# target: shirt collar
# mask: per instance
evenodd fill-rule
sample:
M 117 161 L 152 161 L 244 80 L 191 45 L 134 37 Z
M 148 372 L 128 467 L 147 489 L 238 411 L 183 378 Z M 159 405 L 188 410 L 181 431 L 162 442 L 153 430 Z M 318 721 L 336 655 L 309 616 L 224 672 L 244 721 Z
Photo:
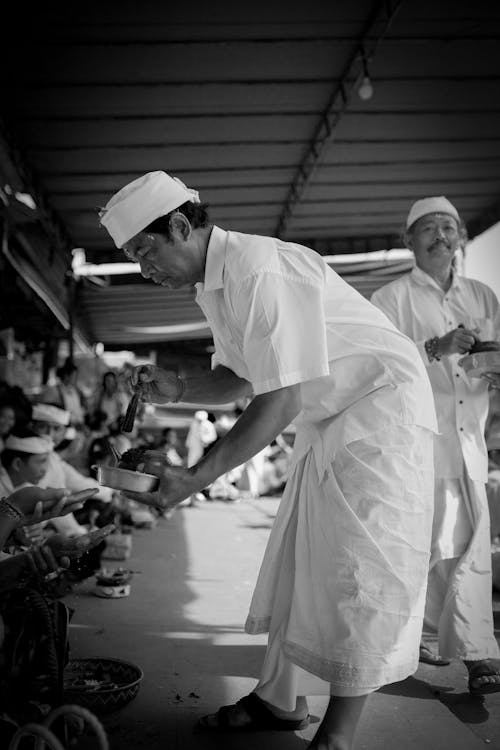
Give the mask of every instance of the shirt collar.
M 444 291 L 436 281 L 428 274 L 419 267 L 415 265 L 411 272 L 412 279 L 417 283 L 421 285 L 429 285 L 433 286 L 444 293 Z M 461 282 L 461 278 L 456 271 L 452 270 L 452 283 L 450 288 L 455 288 L 460 286 Z
M 214 225 L 212 229 L 207 249 L 204 282 L 196 285 L 199 293 L 206 291 L 212 291 L 223 287 L 223 278 L 228 236 L 228 232 Z

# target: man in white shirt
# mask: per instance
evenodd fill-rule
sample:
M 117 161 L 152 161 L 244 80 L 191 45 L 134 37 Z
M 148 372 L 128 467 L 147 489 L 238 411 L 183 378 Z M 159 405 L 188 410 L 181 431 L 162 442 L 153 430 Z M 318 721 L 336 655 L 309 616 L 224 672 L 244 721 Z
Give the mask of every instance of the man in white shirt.
M 461 357 L 469 351 L 476 339 L 489 340 L 498 338 L 500 327 L 499 305 L 493 291 L 481 282 L 460 276 L 454 269 L 454 255 L 465 240 L 465 230 L 455 207 L 443 196 L 421 199 L 411 207 L 406 224 L 405 242 L 415 255 L 415 267 L 411 272 L 376 291 L 370 300 L 380 308 L 399 329 L 416 343 L 432 384 L 440 430 L 435 440 L 435 508 L 432 550 L 425 618 L 426 627 L 438 633 L 440 657 L 435 656 L 423 641 L 421 647 L 421 660 L 436 665 L 447 665 L 449 658 L 461 658 L 469 669 L 469 691 L 479 694 L 500 691 L 499 650 L 494 634 L 491 600 L 491 561 L 488 506 L 485 489 L 488 461 L 484 430 L 488 409 L 488 381 L 469 377 L 459 364 Z
M 216 347 L 211 372 L 177 374 L 150 365 L 135 370 L 132 381 L 147 402 L 226 403 L 253 393 L 252 401 L 229 432 L 192 468 L 165 467 L 158 493 L 135 495 L 136 500 L 171 508 L 263 449 L 294 419 L 297 429 L 290 475 L 265 554 L 246 626 L 247 633 L 269 632 L 269 641 L 259 683 L 251 694 L 199 722 L 204 730 L 299 730 L 308 724 L 306 694 L 331 694 L 329 706 L 309 748 L 350 749 L 367 696 L 382 685 L 406 678 L 417 669 L 430 547 L 433 497 L 432 438 L 436 423 L 430 383 L 413 343 L 399 333 L 385 316 L 348 285 L 312 249 L 275 239 L 228 232 L 210 224 L 196 193 L 161 171 L 140 177 L 113 197 L 101 214 L 101 222 L 128 257 L 140 262 L 142 276 L 170 289 L 196 285 L 196 300 L 209 321 Z

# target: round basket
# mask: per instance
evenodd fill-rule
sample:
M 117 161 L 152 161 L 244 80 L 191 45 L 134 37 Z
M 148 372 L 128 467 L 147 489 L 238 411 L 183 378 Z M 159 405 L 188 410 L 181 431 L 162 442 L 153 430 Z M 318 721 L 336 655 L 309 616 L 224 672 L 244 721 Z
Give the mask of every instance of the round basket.
M 96 714 L 104 714 L 120 709 L 132 700 L 137 694 L 144 675 L 141 669 L 136 665 L 117 659 L 101 657 L 94 657 L 70 660 L 64 672 L 64 701 L 74 703 L 89 709 Z

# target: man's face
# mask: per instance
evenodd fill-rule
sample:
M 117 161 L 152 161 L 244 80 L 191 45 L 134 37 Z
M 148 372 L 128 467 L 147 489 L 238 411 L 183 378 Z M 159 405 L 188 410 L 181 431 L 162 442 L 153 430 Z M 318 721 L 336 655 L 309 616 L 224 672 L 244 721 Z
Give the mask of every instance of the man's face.
M 200 280 L 197 266 L 189 242 L 180 237 L 174 235 L 172 239 L 168 239 L 163 235 L 140 232 L 123 246 L 123 250 L 127 258 L 139 263 L 142 277 L 150 279 L 156 284 L 172 289 L 193 285 Z
M 416 221 L 408 240 L 408 246 L 414 253 L 417 266 L 431 275 L 435 272 L 441 272 L 449 269 L 454 255 L 459 246 L 460 236 L 458 224 L 454 217 L 440 213 L 432 213 L 422 217 Z
M 39 454 L 29 455 L 26 460 L 20 460 L 18 469 L 19 475 L 23 482 L 28 482 L 36 485 L 44 476 L 47 470 L 48 465 L 49 453 L 44 454 Z
M 63 425 L 59 425 L 41 421 L 37 421 L 32 424 L 32 428 L 38 435 L 50 437 L 56 447 L 63 439 L 67 428 Z

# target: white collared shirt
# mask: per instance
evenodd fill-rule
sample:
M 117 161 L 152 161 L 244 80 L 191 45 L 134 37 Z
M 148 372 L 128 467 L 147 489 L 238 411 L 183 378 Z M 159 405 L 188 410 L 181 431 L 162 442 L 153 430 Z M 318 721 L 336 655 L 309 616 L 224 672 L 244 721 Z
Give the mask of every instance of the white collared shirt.
M 464 461 L 470 479 L 487 482 L 487 452 L 484 436 L 484 429 L 489 403 L 487 383 L 482 379 L 468 377 L 458 363 L 463 355 L 455 354 L 429 363 L 424 346 L 425 341 L 436 336 L 440 337 L 462 325 L 469 329 L 478 329 L 479 338 L 483 340 L 497 339 L 500 329 L 500 318 L 498 301 L 493 291 L 481 282 L 454 274 L 451 288 L 446 292 L 427 274 L 416 266 L 411 272 L 377 290 L 372 296 L 371 301 L 380 308 L 398 328 L 416 343 L 431 380 L 438 418 L 439 434 L 435 441 L 435 472 L 437 477 L 462 477 Z
M 306 247 L 272 238 L 224 231 L 214 225 L 208 245 L 204 283 L 198 283 L 196 300 L 208 319 L 214 337 L 215 349 L 212 365 L 222 364 L 250 382 L 256 395 L 294 384 L 301 384 L 302 412 L 298 421 L 311 425 L 346 413 L 341 432 L 344 443 L 360 438 L 396 421 L 415 424 L 434 429 L 436 425 L 430 385 L 413 343 L 393 326 L 385 316 L 338 276 L 317 253 Z

